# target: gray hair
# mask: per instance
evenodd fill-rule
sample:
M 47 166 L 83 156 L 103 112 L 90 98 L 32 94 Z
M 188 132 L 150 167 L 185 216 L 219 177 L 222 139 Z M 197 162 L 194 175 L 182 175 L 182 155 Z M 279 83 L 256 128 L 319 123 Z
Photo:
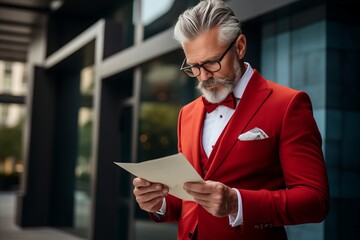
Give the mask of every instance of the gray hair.
M 215 27 L 219 27 L 219 39 L 220 43 L 224 44 L 228 44 L 232 41 L 239 35 L 242 33 L 241 26 L 239 19 L 235 16 L 234 12 L 225 4 L 223 0 L 203 0 L 192 8 L 188 9 L 182 13 L 179 17 L 177 22 L 174 28 L 174 38 L 182 45 L 186 42 L 190 41 L 194 39 L 202 33 L 206 32 L 210 30 Z

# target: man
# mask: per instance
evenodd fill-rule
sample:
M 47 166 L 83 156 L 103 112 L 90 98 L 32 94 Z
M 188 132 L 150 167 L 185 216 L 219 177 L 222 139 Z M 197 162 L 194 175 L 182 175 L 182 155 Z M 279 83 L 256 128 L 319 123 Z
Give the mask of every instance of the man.
M 197 78 L 199 91 L 204 95 L 183 107 L 179 113 L 178 126 L 178 149 L 204 178 L 205 183 L 186 183 L 183 188 L 194 197 L 195 201 L 184 201 L 170 195 L 166 186 L 137 178 L 133 181 L 136 200 L 142 209 L 149 212 L 153 220 L 161 222 L 178 222 L 178 239 L 287 239 L 284 226 L 289 225 L 323 221 L 328 211 L 329 205 L 328 183 L 321 146 L 321 137 L 312 114 L 312 107 L 308 94 L 276 84 L 265 79 L 244 60 L 246 49 L 246 39 L 241 30 L 239 21 L 222 0 L 204 0 L 193 8 L 185 11 L 179 18 L 174 30 L 175 37 L 181 44 L 186 57 L 180 69 L 190 76 Z M 226 105 L 218 104 L 224 100 Z

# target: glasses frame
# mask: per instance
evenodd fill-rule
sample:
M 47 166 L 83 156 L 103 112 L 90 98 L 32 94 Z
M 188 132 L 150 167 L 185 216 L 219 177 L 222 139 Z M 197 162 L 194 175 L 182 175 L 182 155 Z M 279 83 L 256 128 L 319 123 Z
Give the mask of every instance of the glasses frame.
M 198 77 L 201 73 L 201 68 L 205 69 L 208 72 L 212 73 L 220 71 L 222 66 L 221 67 L 221 62 L 225 56 L 231 48 L 238 38 L 237 36 L 231 43 L 222 55 L 216 60 L 208 61 L 201 64 L 197 64 L 188 66 L 185 66 L 187 60 L 186 56 L 180 68 L 181 71 L 185 74 L 190 77 Z M 215 71 L 208 70 L 204 65 L 205 65 L 210 63 L 218 63 L 219 67 L 219 69 Z M 199 72 L 200 73 L 196 75 L 194 74 L 189 74 L 189 73 L 185 71 L 194 68 L 198 68 Z M 193 72 L 192 69 L 191 72 Z

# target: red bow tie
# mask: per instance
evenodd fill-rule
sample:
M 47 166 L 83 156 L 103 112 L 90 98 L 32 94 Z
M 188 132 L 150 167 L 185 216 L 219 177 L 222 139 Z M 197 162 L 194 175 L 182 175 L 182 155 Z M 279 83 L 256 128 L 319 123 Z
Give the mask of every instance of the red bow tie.
M 211 103 L 208 101 L 203 97 L 202 98 L 204 106 L 207 112 L 210 113 L 215 110 L 218 106 L 223 105 L 233 109 L 237 108 L 236 107 L 236 99 L 233 93 L 230 93 L 222 102 L 218 103 Z

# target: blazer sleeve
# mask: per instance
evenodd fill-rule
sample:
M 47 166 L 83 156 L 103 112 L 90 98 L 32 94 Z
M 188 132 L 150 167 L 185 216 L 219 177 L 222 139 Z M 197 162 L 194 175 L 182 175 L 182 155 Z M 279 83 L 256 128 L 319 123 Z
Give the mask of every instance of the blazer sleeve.
M 243 230 L 249 229 L 259 228 L 259 226 L 280 226 L 323 221 L 329 209 L 329 198 L 328 183 L 325 164 L 321 148 L 321 137 L 317 126 L 313 116 L 310 99 L 306 93 L 302 92 L 297 92 L 290 100 L 283 117 L 278 146 L 279 158 L 286 186 L 286 189 L 272 191 L 266 190 L 251 190 L 239 189 L 242 198 L 243 210 Z

